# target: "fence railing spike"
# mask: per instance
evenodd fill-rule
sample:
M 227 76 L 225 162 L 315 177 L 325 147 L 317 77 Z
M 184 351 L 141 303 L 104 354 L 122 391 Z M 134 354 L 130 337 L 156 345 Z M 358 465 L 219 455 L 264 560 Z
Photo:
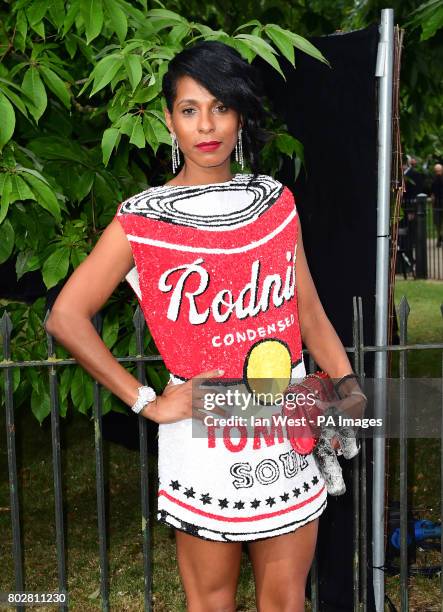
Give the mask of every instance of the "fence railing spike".
M 9 360 L 11 356 L 11 335 L 13 327 L 12 321 L 10 317 L 8 312 L 5 310 L 0 320 L 0 332 L 2 337 L 3 351 L 3 359 Z
M 43 324 L 45 325 L 51 313 L 51 309 L 49 307 L 46 311 L 45 318 L 44 316 Z
M 92 323 L 97 332 L 100 334 L 102 333 L 103 323 L 103 317 L 100 311 L 92 317 Z
M 0 330 L 2 334 L 2 336 L 10 335 L 12 331 L 13 327 L 12 321 L 7 310 L 5 310 L 0 320 Z
M 406 318 L 409 316 L 410 310 L 410 306 L 406 296 L 404 295 L 403 295 L 400 302 L 399 307 L 400 317 L 403 313 Z
M 145 321 L 140 305 L 138 305 L 135 311 L 133 318 L 133 322 L 134 326 L 136 329 L 141 328 L 145 325 Z

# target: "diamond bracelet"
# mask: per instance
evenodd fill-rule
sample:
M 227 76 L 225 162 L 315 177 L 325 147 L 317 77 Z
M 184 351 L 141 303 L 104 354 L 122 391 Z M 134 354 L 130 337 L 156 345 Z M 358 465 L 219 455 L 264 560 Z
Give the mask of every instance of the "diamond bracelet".
M 136 401 L 131 408 L 136 414 L 139 414 L 144 407 L 150 402 L 154 401 L 157 397 L 156 393 L 154 389 L 148 386 L 142 386 L 138 388 L 138 396 Z

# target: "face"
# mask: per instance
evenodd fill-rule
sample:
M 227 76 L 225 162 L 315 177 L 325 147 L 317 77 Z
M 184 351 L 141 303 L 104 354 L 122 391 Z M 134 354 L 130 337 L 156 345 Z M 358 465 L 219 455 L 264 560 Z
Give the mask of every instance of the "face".
M 183 154 L 187 165 L 195 165 L 202 168 L 216 167 L 225 164 L 229 165 L 231 152 L 235 147 L 241 122 L 238 113 L 234 110 L 225 106 L 200 84 L 189 76 L 184 76 L 177 80 L 176 93 L 172 114 L 165 108 L 165 116 L 167 125 L 170 132 L 176 135 L 179 147 Z

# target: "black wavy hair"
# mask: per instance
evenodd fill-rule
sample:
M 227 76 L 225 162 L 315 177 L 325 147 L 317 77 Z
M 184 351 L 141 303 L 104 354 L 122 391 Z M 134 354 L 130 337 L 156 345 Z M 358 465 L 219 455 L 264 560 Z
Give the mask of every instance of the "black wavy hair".
M 249 163 L 254 175 L 259 174 L 259 152 L 264 143 L 268 140 L 269 134 L 260 126 L 264 119 L 262 85 L 257 69 L 244 60 L 238 51 L 230 46 L 218 41 L 202 41 L 185 48 L 170 61 L 168 69 L 163 78 L 162 87 L 168 110 L 172 113 L 173 104 L 176 96 L 176 88 L 177 80 L 183 76 L 190 76 L 203 86 L 225 105 L 237 111 L 243 119 L 242 129 L 244 157 Z

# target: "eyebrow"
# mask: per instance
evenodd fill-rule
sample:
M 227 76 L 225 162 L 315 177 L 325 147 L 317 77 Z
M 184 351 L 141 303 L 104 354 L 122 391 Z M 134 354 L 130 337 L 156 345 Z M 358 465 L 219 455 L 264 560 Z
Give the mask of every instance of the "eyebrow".
M 183 99 L 178 102 L 177 105 L 184 104 L 193 104 L 197 105 L 200 103 L 196 100 L 192 99 Z M 217 102 L 218 100 L 219 99 L 213 98 L 212 98 L 211 102 Z

